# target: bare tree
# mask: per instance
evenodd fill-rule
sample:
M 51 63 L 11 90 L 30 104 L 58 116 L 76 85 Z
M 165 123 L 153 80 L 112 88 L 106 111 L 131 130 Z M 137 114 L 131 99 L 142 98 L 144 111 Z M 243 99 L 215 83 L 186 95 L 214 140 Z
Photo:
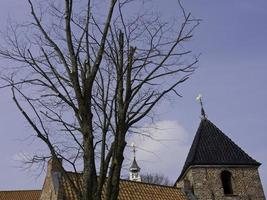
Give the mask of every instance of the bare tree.
M 155 173 L 149 173 L 141 175 L 142 182 L 153 184 L 169 186 L 173 186 L 174 184 L 174 183 L 170 181 L 168 177 L 164 176 L 163 174 Z
M 179 85 L 188 79 L 195 69 L 194 65 L 198 61 L 186 47 L 186 43 L 191 37 L 199 21 L 186 12 L 178 1 L 180 17 L 177 21 L 170 23 L 165 22 L 152 12 L 133 12 L 130 6 L 140 3 L 146 4 L 137 0 L 110 0 L 108 5 L 91 0 L 77 1 L 70 0 L 60 1 L 41 1 L 34 3 L 28 0 L 32 18 L 31 23 L 19 24 L 11 24 L 5 37 L 6 44 L 0 47 L 0 57 L 12 61 L 12 67 L 5 68 L 1 74 L 2 88 L 10 86 L 14 101 L 19 110 L 33 129 L 37 137 L 46 144 L 52 157 L 57 160 L 62 159 L 71 166 L 76 173 L 81 160 L 83 169 L 82 174 L 83 178 L 82 189 L 78 188 L 69 176 L 63 166 L 61 170 L 64 177 L 70 182 L 78 198 L 85 200 L 91 199 L 100 200 L 102 191 L 105 183 L 105 200 L 117 200 L 122 163 L 124 159 L 123 154 L 127 141 L 127 137 L 133 127 L 146 119 L 157 104 L 167 95 L 174 94 L 180 96 L 177 89 Z M 36 155 L 32 161 L 42 161 L 50 155 Z

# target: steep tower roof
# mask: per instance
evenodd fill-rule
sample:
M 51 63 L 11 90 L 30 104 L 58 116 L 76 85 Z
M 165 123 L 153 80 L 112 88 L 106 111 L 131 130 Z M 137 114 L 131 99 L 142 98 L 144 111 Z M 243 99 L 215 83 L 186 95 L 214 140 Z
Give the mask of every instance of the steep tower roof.
M 140 171 L 140 167 L 139 167 L 135 158 L 134 156 L 134 159 L 130 168 L 130 171 Z
M 242 165 L 259 166 L 260 163 L 253 159 L 228 137 L 218 128 L 210 121 L 205 117 L 203 117 L 200 123 L 199 127 L 197 131 L 191 147 L 180 176 L 179 175 L 178 182 L 182 178 L 185 172 L 190 166 L 195 165 Z

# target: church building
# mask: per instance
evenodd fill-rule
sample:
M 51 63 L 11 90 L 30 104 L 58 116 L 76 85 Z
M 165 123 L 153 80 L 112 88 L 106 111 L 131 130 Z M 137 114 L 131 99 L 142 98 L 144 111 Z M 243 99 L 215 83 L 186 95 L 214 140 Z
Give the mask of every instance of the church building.
M 238 146 L 218 128 L 209 120 L 204 116 L 201 121 L 193 142 L 181 173 L 176 182 L 176 187 L 181 188 L 186 192 L 188 196 L 195 197 L 191 199 L 206 200 L 264 200 L 265 198 L 258 170 L 260 163 L 253 159 Z
M 140 176 L 140 167 L 138 166 L 135 154 L 135 147 L 133 144 L 134 156 L 132 164 L 129 170 L 129 180 L 121 180 L 118 200 L 213 200 L 265 200 L 265 197 L 258 169 L 261 164 L 252 158 L 217 127 L 208 119 L 202 106 L 201 110 L 202 114 L 201 121 L 188 154 L 183 168 L 174 186 L 164 186 L 153 184 L 143 183 Z M 61 173 L 53 160 L 48 161 L 47 173 L 42 190 L 22 191 L 0 191 L 0 200 L 79 200 L 70 185 Z M 82 179 L 81 174 L 69 172 L 67 173 L 78 184 Z

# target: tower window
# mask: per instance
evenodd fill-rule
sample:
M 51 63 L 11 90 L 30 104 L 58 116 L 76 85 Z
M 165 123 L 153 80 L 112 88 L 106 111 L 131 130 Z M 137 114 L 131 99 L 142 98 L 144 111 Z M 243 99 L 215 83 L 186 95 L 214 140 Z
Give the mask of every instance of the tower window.
M 228 171 L 222 171 L 221 175 L 221 179 L 224 192 L 224 194 L 229 195 L 233 194 L 232 183 L 232 174 Z

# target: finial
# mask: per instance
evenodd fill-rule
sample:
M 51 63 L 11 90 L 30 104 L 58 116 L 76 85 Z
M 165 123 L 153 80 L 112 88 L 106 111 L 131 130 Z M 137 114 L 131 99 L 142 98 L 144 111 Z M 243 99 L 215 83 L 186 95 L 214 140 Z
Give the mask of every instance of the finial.
M 131 145 L 133 149 L 134 156 L 134 160 L 136 157 L 136 147 L 134 141 Z
M 200 102 L 201 108 L 201 114 L 203 118 L 206 118 L 206 114 L 203 106 L 202 98 L 202 94 L 199 94 L 196 98 L 196 100 Z

